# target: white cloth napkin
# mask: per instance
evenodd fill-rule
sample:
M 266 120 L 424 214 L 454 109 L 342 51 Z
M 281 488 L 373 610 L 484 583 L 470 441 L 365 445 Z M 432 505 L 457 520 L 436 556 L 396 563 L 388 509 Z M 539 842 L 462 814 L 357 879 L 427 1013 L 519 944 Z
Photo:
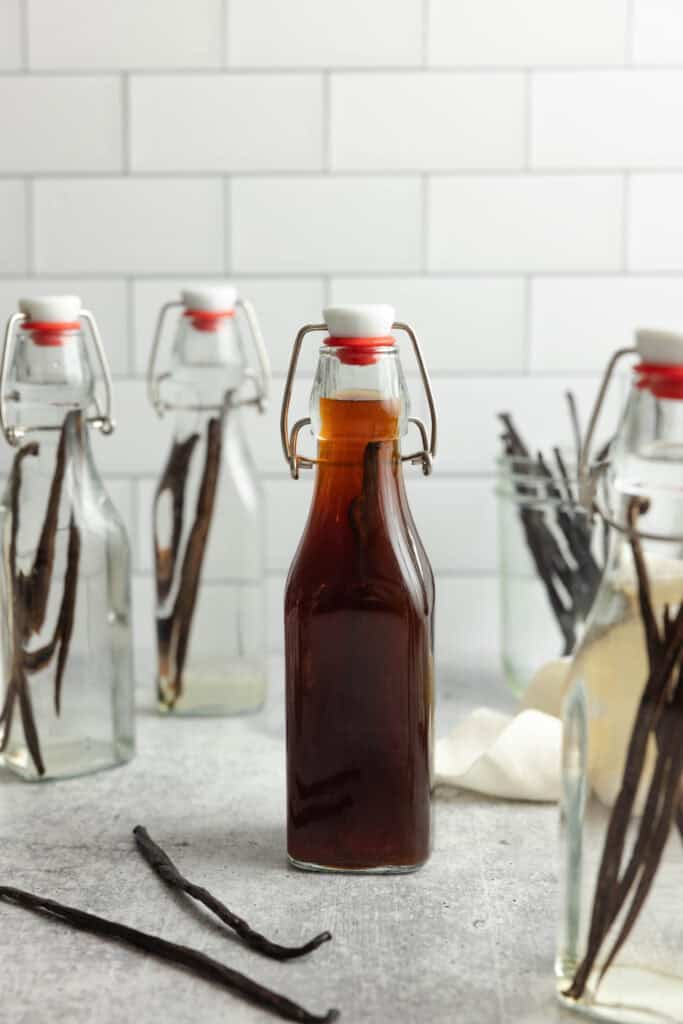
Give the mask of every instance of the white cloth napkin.
M 524 710 L 513 717 L 487 708 L 478 708 L 445 738 L 436 742 L 436 785 L 451 785 L 500 798 L 552 802 L 558 800 L 560 791 L 561 720 L 538 710 Z
M 485 708 L 478 708 L 445 738 L 436 742 L 436 785 L 451 785 L 502 798 L 551 802 L 559 799 L 561 780 L 562 704 L 568 682 L 571 658 L 560 658 L 542 666 L 526 688 L 517 715 L 507 715 Z M 627 550 L 618 573 L 612 578 L 612 585 L 632 607 L 612 628 L 596 635 L 589 647 L 582 650 L 582 672 L 591 695 L 609 708 L 609 713 L 593 723 L 588 778 L 595 793 L 605 806 L 612 807 L 621 786 L 624 758 L 648 666 L 638 605 L 638 585 L 632 557 Z M 666 604 L 674 606 L 680 602 L 683 585 L 683 564 L 680 559 L 647 558 L 653 604 L 659 616 Z M 650 744 L 638 799 L 640 804 L 645 798 L 655 760 L 654 744 Z M 615 695 L 614 679 L 620 682 Z

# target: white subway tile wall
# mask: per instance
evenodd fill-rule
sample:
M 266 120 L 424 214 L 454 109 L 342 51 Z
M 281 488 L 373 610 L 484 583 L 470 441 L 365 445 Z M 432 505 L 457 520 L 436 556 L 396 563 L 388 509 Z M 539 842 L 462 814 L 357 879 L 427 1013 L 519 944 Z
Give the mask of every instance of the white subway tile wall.
M 22 19 L 22 10 L 21 5 L 24 0 L 4 0 L 0 7 L 0 70 L 21 69 L 23 62 L 22 29 L 21 25 Z
M 562 393 L 572 387 L 586 416 L 605 357 L 641 324 L 683 329 L 683 57 L 683 4 L 678 0 L 296 0 L 194 0 L 193 4 L 152 0 L 0 0 L 0 309 L 9 314 L 20 294 L 75 291 L 98 316 L 116 379 L 117 433 L 96 441 L 96 454 L 133 542 L 137 644 L 151 646 L 150 504 L 170 429 L 147 406 L 144 377 L 157 310 L 185 283 L 232 278 L 258 308 L 275 369 L 273 399 L 266 417 L 250 417 L 248 431 L 266 494 L 270 645 L 280 650 L 282 584 L 310 502 L 311 477 L 290 481 L 279 449 L 279 403 L 295 330 L 329 302 L 388 301 L 419 330 L 441 413 L 439 455 L 431 480 L 408 468 L 410 496 L 438 576 L 438 651 L 461 667 L 496 663 L 497 616 L 494 463 L 499 449 L 497 413 L 510 409 L 537 446 L 570 440 Z M 314 341 L 304 353 L 292 411 L 305 416 L 316 350 Z M 403 345 L 415 412 L 425 414 L 414 362 Z
M 267 271 L 275 273 L 303 273 L 345 271 L 417 271 L 421 260 L 422 190 L 419 178 L 392 176 L 359 177 L 321 175 L 301 177 L 237 177 L 232 180 L 230 213 L 232 267 L 239 273 Z
M 115 75 L 46 77 L 23 75 L 0 77 L 0 171 L 31 173 L 69 172 L 75 169 L 85 172 L 121 172 L 123 168 L 122 88 L 119 80 Z

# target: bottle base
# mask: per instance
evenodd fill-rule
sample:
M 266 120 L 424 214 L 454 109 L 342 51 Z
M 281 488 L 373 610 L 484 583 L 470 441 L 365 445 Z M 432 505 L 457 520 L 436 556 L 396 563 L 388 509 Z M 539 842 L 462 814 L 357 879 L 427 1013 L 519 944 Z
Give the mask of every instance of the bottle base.
M 166 715 L 194 717 L 228 717 L 256 713 L 264 706 L 267 689 L 267 678 L 265 670 L 256 665 L 245 663 L 219 671 L 213 666 L 195 668 L 184 675 L 182 693 L 176 697 L 161 680 L 157 678 L 158 708 L 159 712 Z
M 211 718 L 248 716 L 258 713 L 264 707 L 265 697 L 258 702 L 246 705 L 238 704 L 237 706 L 218 704 L 200 704 L 189 706 L 182 704 L 177 704 L 170 706 L 162 701 L 157 702 L 157 711 L 163 716 L 171 718 Z
M 425 864 L 426 860 L 410 865 L 388 865 L 361 867 L 342 867 L 312 863 L 300 860 L 288 854 L 288 861 L 291 866 L 299 870 L 316 873 L 355 874 L 353 875 L 378 875 L 389 874 L 394 875 L 415 873 Z
M 25 781 L 32 782 L 52 781 L 70 779 L 121 766 L 131 760 L 135 752 L 134 742 L 130 740 L 113 743 L 97 740 L 80 739 L 60 741 L 44 745 L 41 750 L 46 772 L 39 774 L 27 747 L 23 746 L 13 747 L 0 756 L 0 765 L 7 768 Z
M 598 978 L 595 971 L 590 980 L 585 994 L 579 1002 L 564 995 L 572 980 L 567 976 L 557 982 L 557 997 L 562 1006 L 591 1019 L 626 1024 L 681 1024 L 683 1020 L 683 978 L 669 975 L 649 969 L 626 965 L 612 965 L 598 986 Z

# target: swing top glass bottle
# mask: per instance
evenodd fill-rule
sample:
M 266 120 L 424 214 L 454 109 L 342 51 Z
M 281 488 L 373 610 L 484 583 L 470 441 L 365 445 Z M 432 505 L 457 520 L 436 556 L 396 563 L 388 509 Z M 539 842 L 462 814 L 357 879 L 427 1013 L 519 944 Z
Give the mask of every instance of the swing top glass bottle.
M 683 433 L 683 336 L 659 331 L 639 331 L 635 348 L 617 352 L 608 368 L 584 447 L 583 497 L 612 527 L 611 555 L 581 644 L 574 657 L 565 700 L 562 817 L 562 915 L 556 964 L 558 994 L 565 1004 L 592 1017 L 631 1024 L 683 1021 L 683 953 L 680 940 L 679 904 L 683 881 Z M 587 477 L 590 443 L 607 386 L 618 360 L 635 354 L 640 358 L 632 373 L 628 402 L 610 450 L 606 489 Z
M 183 291 L 180 301 L 169 302 L 161 309 L 148 370 L 148 395 L 159 416 L 170 410 L 176 414 L 172 445 L 153 497 L 153 552 L 156 588 L 157 690 L 159 710 L 181 714 L 232 714 L 255 710 L 263 703 L 266 687 L 264 532 L 263 497 L 245 438 L 242 415 L 245 405 L 264 412 L 271 378 L 268 357 L 253 307 L 230 286 L 201 286 Z M 159 352 L 166 315 L 173 309 L 180 311 L 168 372 L 158 373 Z M 257 370 L 248 367 L 243 335 L 245 325 L 257 356 Z
M 281 432 L 283 451 L 295 479 L 301 467 L 315 466 L 316 482 L 309 516 L 288 576 L 285 597 L 288 818 L 288 853 L 291 864 L 302 869 L 400 873 L 417 869 L 430 856 L 430 791 L 432 768 L 434 576 L 407 502 L 402 463 L 409 460 L 430 474 L 436 442 L 436 414 L 429 381 L 416 336 L 408 325 L 394 322 L 392 306 L 359 306 L 325 309 L 325 323 L 302 328 L 295 343 L 282 407 Z M 302 341 L 307 332 L 326 331 L 311 396 L 311 418 L 295 422 L 290 434 L 288 419 L 291 390 Z M 408 393 L 393 331 L 407 332 L 421 372 L 430 411 L 430 438 L 422 422 L 409 416 Z M 299 434 L 308 423 L 318 440 L 315 459 L 298 453 Z M 420 431 L 422 449 L 402 456 L 401 440 L 411 422 Z
M 109 767 L 128 760 L 134 752 L 134 696 L 130 618 L 130 557 L 125 529 L 106 492 L 93 460 L 90 442 L 91 425 L 108 435 L 113 429 L 110 374 L 94 318 L 74 295 L 21 300 L 20 310 L 8 320 L 0 374 L 0 428 L 15 453 L 0 511 L 3 568 L 0 578 L 0 755 L 4 764 L 27 779 L 61 778 Z M 88 335 L 102 372 L 106 395 L 103 412 L 96 399 L 87 343 Z

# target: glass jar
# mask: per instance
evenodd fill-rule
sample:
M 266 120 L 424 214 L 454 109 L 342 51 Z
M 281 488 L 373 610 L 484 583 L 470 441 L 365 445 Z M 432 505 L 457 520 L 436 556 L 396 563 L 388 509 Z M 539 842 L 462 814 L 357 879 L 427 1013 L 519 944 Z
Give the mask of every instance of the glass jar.
M 562 827 L 563 906 L 556 968 L 559 996 L 567 1005 L 592 1017 L 632 1024 L 683 1021 L 683 950 L 679 912 L 683 880 L 683 336 L 641 330 L 635 348 L 617 354 L 609 366 L 601 396 L 618 359 L 631 352 L 641 357 L 632 374 L 630 396 L 611 451 L 608 475 L 608 505 L 600 513 L 613 527 L 610 557 L 586 631 L 572 664 L 564 712 Z
M 175 412 L 172 443 L 154 495 L 153 513 L 157 651 L 157 693 L 159 710 L 165 713 L 219 715 L 256 711 L 265 701 L 267 675 L 266 598 L 264 556 L 265 523 L 263 494 L 246 441 L 243 414 L 247 405 L 265 411 L 269 382 L 269 363 L 253 309 L 227 286 L 186 289 L 180 301 L 166 304 L 161 311 L 149 369 L 149 396 L 158 413 Z M 168 372 L 158 376 L 155 366 L 165 313 L 176 306 L 180 311 Z M 259 372 L 248 368 L 238 314 L 250 330 L 259 361 Z
M 0 747 L 2 763 L 26 779 L 54 779 L 87 773 L 127 761 L 134 753 L 134 694 L 130 621 L 130 555 L 125 529 L 107 494 L 93 460 L 89 436 L 92 424 L 106 434 L 112 432 L 110 376 L 94 319 L 73 295 L 22 300 L 7 326 L 0 379 L 0 422 L 5 438 L 16 450 L 0 510 L 3 564 L 0 582 L 1 677 L 0 684 Z M 88 327 L 108 390 L 105 413 L 101 413 L 94 398 L 94 381 L 83 330 Z
M 416 337 L 407 326 L 395 323 L 391 306 L 361 306 L 326 309 L 325 324 L 301 329 L 295 345 L 283 404 L 282 439 L 286 458 L 296 479 L 300 466 L 316 466 L 316 483 L 310 513 L 287 579 L 285 602 L 286 696 L 288 808 L 288 853 L 291 864 L 307 870 L 407 872 L 426 862 L 431 848 L 430 792 L 432 769 L 434 578 L 407 502 L 402 466 L 405 460 L 420 463 L 428 474 L 435 443 L 435 419 L 428 379 L 421 364 L 432 416 L 432 441 L 419 423 L 424 449 L 405 457 L 400 454 L 400 441 L 409 424 L 407 390 L 392 329 L 407 329 L 421 363 Z M 311 419 L 296 423 L 290 438 L 287 420 L 290 390 L 303 337 L 311 330 L 330 331 L 322 346 L 311 398 Z M 297 454 L 297 435 L 308 422 L 318 442 L 315 460 Z
M 497 460 L 497 483 L 502 655 L 506 680 L 517 696 L 521 696 L 539 671 L 571 655 L 580 636 L 597 591 L 606 557 L 607 531 L 595 527 L 594 517 L 579 504 L 579 486 L 576 466 L 569 456 L 561 457 L 561 469 L 527 456 L 504 456 Z

